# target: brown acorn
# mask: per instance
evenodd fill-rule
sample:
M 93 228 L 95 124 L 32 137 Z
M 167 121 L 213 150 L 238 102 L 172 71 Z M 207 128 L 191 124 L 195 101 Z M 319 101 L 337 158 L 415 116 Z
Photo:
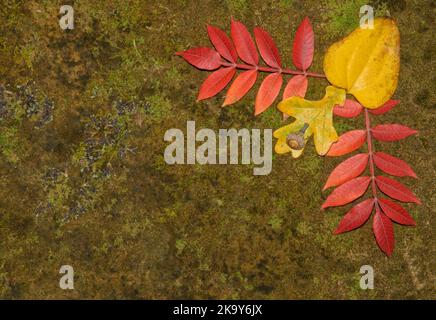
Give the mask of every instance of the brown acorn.
M 304 134 L 308 127 L 307 123 L 304 124 L 304 125 L 298 132 L 294 133 L 290 133 L 287 137 L 286 141 L 289 147 L 294 150 L 300 150 L 304 148 L 305 147 L 305 143 Z

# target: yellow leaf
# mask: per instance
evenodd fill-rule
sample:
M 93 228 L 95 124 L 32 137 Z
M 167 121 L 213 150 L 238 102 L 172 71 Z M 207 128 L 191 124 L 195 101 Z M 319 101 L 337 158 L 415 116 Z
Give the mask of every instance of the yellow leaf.
M 299 150 L 292 149 L 288 144 L 288 139 L 290 134 L 295 134 L 300 135 L 306 141 L 313 134 L 316 151 L 321 155 L 326 154 L 332 143 L 339 139 L 332 122 L 332 112 L 335 105 L 343 105 L 345 101 L 345 90 L 337 88 L 328 85 L 324 98 L 318 101 L 309 101 L 299 97 L 292 97 L 282 101 L 278 106 L 279 110 L 284 113 L 295 118 L 294 122 L 279 129 L 274 132 L 274 135 L 278 140 L 274 150 L 280 154 L 290 152 L 295 159 L 302 154 L 303 149 Z M 307 128 L 303 133 L 301 131 L 307 123 Z
M 333 44 L 328 50 L 324 59 L 324 71 L 330 83 L 338 87 L 346 89 L 351 94 L 364 106 L 371 109 L 379 107 L 391 98 L 396 88 L 398 79 L 400 61 L 399 52 L 399 32 L 394 20 L 386 18 L 379 18 L 374 20 L 374 29 L 364 29 L 358 28 L 345 38 L 340 41 Z

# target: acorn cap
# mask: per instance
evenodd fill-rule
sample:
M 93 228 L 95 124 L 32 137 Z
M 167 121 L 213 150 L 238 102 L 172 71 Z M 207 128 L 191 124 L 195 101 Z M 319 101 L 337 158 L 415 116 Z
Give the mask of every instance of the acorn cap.
M 296 150 L 300 150 L 304 148 L 305 146 L 305 142 L 304 138 L 301 134 L 297 133 L 292 133 L 288 135 L 286 141 L 288 146 L 292 149 Z

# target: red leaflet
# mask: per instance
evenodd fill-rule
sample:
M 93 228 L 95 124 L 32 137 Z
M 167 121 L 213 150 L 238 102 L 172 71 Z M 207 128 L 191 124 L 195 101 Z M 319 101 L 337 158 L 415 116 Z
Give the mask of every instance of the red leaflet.
M 358 198 L 364 194 L 371 180 L 371 178 L 367 176 L 355 178 L 343 184 L 335 189 L 327 198 L 322 207 L 324 209 L 328 207 L 335 206 L 340 206 L 348 203 Z
M 414 220 L 404 208 L 398 204 L 391 201 L 387 199 L 379 199 L 379 203 L 381 208 L 386 215 L 387 216 L 392 220 L 397 223 L 405 225 L 416 225 L 416 222 Z
M 366 130 L 352 130 L 341 135 L 337 142 L 333 143 L 330 149 L 327 154 L 329 156 L 340 156 L 351 152 L 361 147 L 365 141 L 366 135 Z
M 308 83 L 307 77 L 306 77 L 302 75 L 296 75 L 290 79 L 284 90 L 283 95 L 283 100 L 284 100 L 290 97 L 295 96 L 304 97 L 306 93 L 307 89 Z
M 368 154 L 358 154 L 344 161 L 337 166 L 330 175 L 323 189 L 324 190 L 332 186 L 337 186 L 342 184 L 360 175 L 365 169 L 368 162 Z
M 405 202 L 414 202 L 421 205 L 421 201 L 406 187 L 400 183 L 392 179 L 382 176 L 377 176 L 376 181 L 377 185 L 382 192 L 394 199 Z
M 249 70 L 239 74 L 230 87 L 228 91 L 224 102 L 222 106 L 226 106 L 231 104 L 241 99 L 251 88 L 254 84 L 256 80 L 258 71 L 254 70 Z
M 242 60 L 251 65 L 258 65 L 259 59 L 256 49 L 255 45 L 251 36 L 246 27 L 241 23 L 232 19 L 231 24 L 231 35 L 236 48 L 237 52 Z
M 409 136 L 417 133 L 417 131 L 402 125 L 398 124 L 385 124 L 383 125 L 378 125 L 372 128 L 371 132 L 374 138 L 380 141 L 393 141 L 400 140 Z
M 226 87 L 233 77 L 236 71 L 235 67 L 226 67 L 228 68 L 223 68 L 216 71 L 209 75 L 203 83 L 200 89 L 197 101 L 209 98 L 215 95 Z
M 207 70 L 213 70 L 219 68 L 221 65 L 221 59 L 219 54 L 215 50 L 205 47 L 200 47 L 198 48 L 194 48 L 181 52 L 177 52 L 176 55 L 182 56 L 187 62 L 196 67 L 200 69 Z
M 279 52 L 272 38 L 266 31 L 259 27 L 254 28 L 255 39 L 261 55 L 266 64 L 274 68 L 281 68 L 281 61 L 280 57 Z
M 334 232 L 335 235 L 340 234 L 349 231 L 353 230 L 363 225 L 368 219 L 373 209 L 374 205 L 374 199 L 367 199 L 354 206 L 342 219 L 339 224 L 337 228 Z
M 274 101 L 278 95 L 283 81 L 281 73 L 274 73 L 267 76 L 263 81 L 260 87 L 256 98 L 255 107 L 255 115 L 259 114 L 266 110 Z
M 333 110 L 333 113 L 338 116 L 346 118 L 352 118 L 358 116 L 361 112 L 363 108 L 359 103 L 353 100 L 348 99 L 347 98 L 343 107 L 336 105 Z
M 377 243 L 382 251 L 388 256 L 392 254 L 394 247 L 395 243 L 394 236 L 393 225 L 390 219 L 382 213 L 380 211 L 377 207 L 376 212 L 373 219 L 373 230 Z
M 232 42 L 225 32 L 218 28 L 208 25 L 207 29 L 209 37 L 212 43 L 221 56 L 231 62 L 236 63 L 238 56 L 235 48 Z
M 400 177 L 404 176 L 408 176 L 412 177 L 417 178 L 415 173 L 406 162 L 397 158 L 382 152 L 376 152 L 373 156 L 374 162 L 379 169 L 391 175 Z
M 389 111 L 394 107 L 401 101 L 399 100 L 388 100 L 387 102 L 380 107 L 376 109 L 371 109 L 368 111 L 372 114 L 376 115 L 380 115 L 385 113 Z
M 314 35 L 312 27 L 308 18 L 306 17 L 297 29 L 293 45 L 293 62 L 296 67 L 304 71 L 308 69 L 312 63 L 314 51 Z

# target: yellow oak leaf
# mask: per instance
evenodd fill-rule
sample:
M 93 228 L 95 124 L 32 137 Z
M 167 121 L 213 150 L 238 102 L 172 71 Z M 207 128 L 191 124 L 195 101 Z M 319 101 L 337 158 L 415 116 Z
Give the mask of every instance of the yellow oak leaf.
M 311 101 L 295 96 L 282 101 L 278 106 L 279 110 L 284 113 L 297 119 L 290 124 L 278 129 L 274 133 L 274 137 L 278 139 L 275 148 L 276 153 L 283 154 L 283 153 L 292 152 L 292 157 L 297 158 L 302 154 L 305 143 L 309 137 L 313 135 L 316 150 L 318 154 L 323 155 L 327 153 L 332 143 L 338 140 L 338 136 L 333 126 L 332 115 L 334 105 L 344 105 L 346 95 L 345 90 L 333 87 L 328 85 L 324 98 L 318 101 Z
M 400 62 L 399 50 L 400 46 L 400 42 L 399 31 L 394 20 L 387 18 L 378 18 L 374 20 L 374 29 L 363 29 L 359 27 L 346 37 L 330 46 L 324 58 L 324 70 L 327 78 L 331 84 L 337 87 L 344 88 L 349 93 L 353 95 L 364 107 L 371 109 L 376 108 L 382 105 L 391 98 L 397 86 Z

